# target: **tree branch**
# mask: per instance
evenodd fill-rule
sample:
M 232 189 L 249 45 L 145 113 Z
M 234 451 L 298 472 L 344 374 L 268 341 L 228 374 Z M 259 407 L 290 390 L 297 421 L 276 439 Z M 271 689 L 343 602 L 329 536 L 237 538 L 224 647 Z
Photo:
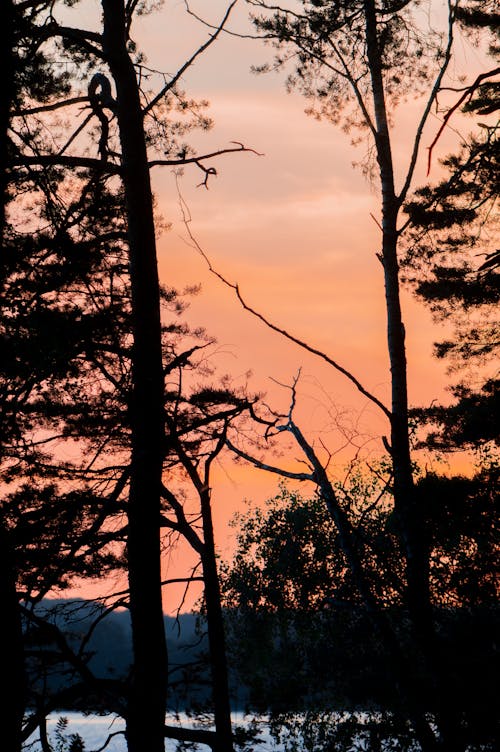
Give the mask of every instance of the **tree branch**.
M 86 169 L 97 170 L 103 173 L 114 174 L 121 174 L 122 170 L 120 165 L 93 158 L 77 156 L 53 154 L 54 155 L 45 155 L 29 156 L 20 154 L 9 159 L 9 167 L 34 166 L 46 167 L 53 166 L 66 166 L 72 168 L 82 168 Z
M 195 729 L 190 729 L 168 725 L 165 725 L 165 737 L 181 741 L 205 744 L 215 750 L 217 743 L 217 737 L 216 732 L 207 730 Z
M 409 189 L 414 172 L 419 151 L 423 130 L 427 121 L 431 108 L 437 97 L 445 73 L 450 63 L 453 43 L 453 33 L 455 18 L 455 10 L 449 0 L 448 5 L 449 10 L 448 17 L 448 39 L 443 63 L 437 76 L 416 131 L 411 158 L 406 177 L 405 182 L 397 198 L 400 206 L 404 201 Z M 430 163 L 430 152 L 427 173 L 429 175 Z
M 355 376 L 325 353 L 273 323 L 262 314 L 248 304 L 242 295 L 238 283 L 232 283 L 213 267 L 209 258 L 196 240 L 191 231 L 189 224 L 191 220 L 188 208 L 179 190 L 178 192 L 180 205 L 184 224 L 193 248 L 198 251 L 205 261 L 210 272 L 215 276 L 225 285 L 234 291 L 243 309 L 250 313 L 265 324 L 268 328 L 272 330 L 298 345 L 308 352 L 322 359 L 347 378 L 356 388 L 362 394 L 373 403 L 391 420 L 392 416 L 390 410 L 374 395 L 367 390 L 363 386 Z
M 143 114 L 147 115 L 158 103 L 175 85 L 184 73 L 195 61 L 218 37 L 225 25 L 232 11 L 238 0 L 233 0 L 227 9 L 222 20 L 214 32 L 205 43 L 201 45 L 191 57 L 186 61 L 172 78 L 143 110 Z
M 231 451 L 238 456 L 252 464 L 257 468 L 295 480 L 304 481 L 309 481 L 314 482 L 314 477 L 312 473 L 301 473 L 285 470 L 276 466 L 270 465 L 261 461 L 245 452 L 237 447 L 227 438 L 226 444 Z
M 74 42 L 82 49 L 102 60 L 106 60 L 104 53 L 96 44 L 102 44 L 102 38 L 100 34 L 93 32 L 70 27 L 66 27 L 59 25 L 54 19 L 51 22 L 37 29 L 35 34 L 38 39 L 44 40 L 59 36 L 63 39 Z
M 79 96 L 56 102 L 16 111 L 13 113 L 13 117 L 28 116 L 35 114 L 43 113 L 56 110 L 68 106 L 75 104 L 88 104 L 89 100 L 88 96 Z
M 173 166 L 177 167 L 189 164 L 194 164 L 200 168 L 204 173 L 205 177 L 201 184 L 207 187 L 208 180 L 211 175 L 217 175 L 217 170 L 213 167 L 205 167 L 202 163 L 202 161 L 230 153 L 241 152 L 250 152 L 262 157 L 263 155 L 252 148 L 246 147 L 241 143 L 236 141 L 231 141 L 238 146 L 231 148 L 222 149 L 202 155 L 190 157 L 184 157 L 174 160 L 153 160 L 148 163 L 149 168 L 160 166 Z
M 490 71 L 480 74 L 470 86 L 466 88 L 463 94 L 458 100 L 448 111 L 445 116 L 436 136 L 428 148 L 429 150 L 427 170 L 427 175 L 429 175 L 433 150 L 444 130 L 454 112 L 461 106 L 466 99 L 471 97 L 482 81 L 486 79 L 500 74 L 500 66 Z
M 177 519 L 177 524 L 174 528 L 183 535 L 197 553 L 201 556 L 204 550 L 204 543 L 186 519 L 182 505 L 171 491 L 162 483 L 161 494 L 173 510 Z M 173 524 L 165 518 L 162 518 L 162 524 L 173 528 Z

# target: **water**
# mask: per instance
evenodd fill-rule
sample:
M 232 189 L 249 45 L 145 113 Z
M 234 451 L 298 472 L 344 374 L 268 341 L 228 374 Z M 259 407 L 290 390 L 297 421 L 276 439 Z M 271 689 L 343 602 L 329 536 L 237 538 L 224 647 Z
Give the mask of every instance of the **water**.
M 55 752 L 67 752 L 71 735 L 76 733 L 83 739 L 85 752 L 98 752 L 102 750 L 106 752 L 127 752 L 126 742 L 123 735 L 124 723 L 122 719 L 109 716 L 86 715 L 70 711 L 63 711 L 49 715 L 47 726 L 49 739 Z M 280 749 L 275 746 L 267 733 L 263 721 L 263 732 L 261 736 L 262 743 L 257 746 L 258 752 L 275 752 Z M 193 729 L 193 720 L 181 714 L 178 718 L 168 716 L 165 722 L 169 725 L 178 725 Z M 36 734 L 25 744 L 26 752 L 41 752 L 41 745 Z M 235 714 L 232 721 L 239 725 L 244 725 L 249 722 L 245 715 Z M 166 740 L 165 747 L 166 752 L 174 752 L 177 748 L 177 742 L 173 740 Z M 67 724 L 58 738 L 57 729 L 58 723 L 61 718 L 67 719 Z M 58 739 L 67 739 L 67 745 L 58 744 Z M 199 745 L 200 752 L 208 750 L 207 746 Z
M 123 720 L 110 715 L 106 716 L 88 715 L 70 711 L 62 711 L 48 716 L 47 730 L 49 739 L 53 752 L 68 752 L 72 735 L 78 734 L 84 743 L 84 752 L 128 752 L 123 732 L 124 728 Z M 337 723 L 341 734 L 338 738 L 339 745 L 334 749 L 344 749 L 350 752 L 367 752 L 373 748 L 369 737 L 360 731 L 364 725 L 374 720 L 374 715 L 366 713 L 333 712 L 330 717 L 334 724 Z M 271 737 L 265 717 L 252 718 L 236 712 L 233 716 L 233 724 L 242 727 L 249 725 L 252 720 L 258 723 L 260 733 L 257 743 L 253 743 L 250 748 L 259 752 L 284 752 L 286 745 L 278 744 Z M 401 745 L 389 733 L 377 748 L 387 752 L 402 749 L 418 752 L 421 748 L 415 743 Z M 166 716 L 167 725 L 177 725 L 188 728 L 195 728 L 194 720 L 180 713 L 178 717 Z M 25 745 L 26 752 L 42 752 L 42 747 L 36 734 Z M 315 742 L 310 736 L 306 745 L 307 749 L 324 749 L 325 739 L 321 739 L 321 731 Z M 176 752 L 178 741 L 165 739 L 165 752 Z M 356 729 L 352 729 L 348 739 L 342 732 L 342 723 L 349 727 L 353 720 L 356 724 Z M 189 748 L 201 752 L 207 752 L 210 748 L 201 744 Z M 67 724 L 58 731 L 58 724 L 61 718 L 66 718 Z M 299 741 L 298 749 L 302 747 Z

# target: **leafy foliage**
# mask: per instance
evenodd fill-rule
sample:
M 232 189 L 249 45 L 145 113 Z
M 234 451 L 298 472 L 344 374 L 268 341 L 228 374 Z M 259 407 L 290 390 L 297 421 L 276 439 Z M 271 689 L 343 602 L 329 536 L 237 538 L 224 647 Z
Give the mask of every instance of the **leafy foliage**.
M 330 749 L 333 743 L 346 750 L 356 740 L 366 739 L 368 744 L 390 739 L 395 749 L 412 749 L 415 742 L 404 703 L 394 686 L 394 660 L 375 631 L 368 613 L 344 584 L 349 578 L 331 521 L 318 498 L 306 499 L 282 486 L 280 494 L 269 501 L 264 509 L 257 509 L 237 518 L 239 544 L 231 565 L 226 570 L 222 581 L 228 610 L 233 665 L 249 688 L 248 707 L 259 712 L 270 712 L 274 736 L 289 749 Z M 474 479 L 423 476 L 417 487 L 418 501 L 425 524 L 430 562 L 434 618 L 439 633 L 439 650 L 449 692 L 455 706 L 463 710 L 464 731 L 473 738 L 491 738 L 495 722 L 491 704 L 491 690 L 498 658 L 491 638 L 498 620 L 495 558 L 498 540 L 496 487 L 498 470 L 487 463 Z M 402 603 L 391 601 L 392 581 L 386 582 L 387 601 L 380 603 L 408 657 L 414 649 Z M 392 527 L 392 513 L 381 506 L 370 510 L 374 523 L 364 529 L 375 550 L 382 544 L 377 539 L 381 529 Z M 398 552 L 394 548 L 385 573 L 377 569 L 379 577 L 404 576 L 398 565 Z M 426 667 L 414 655 L 415 682 L 425 677 Z M 361 708 L 365 713 L 344 715 L 332 708 L 352 711 Z M 434 709 L 432 695 L 427 695 L 427 710 Z M 363 484 L 357 478 L 352 497 Z M 386 531 L 383 541 L 391 540 Z

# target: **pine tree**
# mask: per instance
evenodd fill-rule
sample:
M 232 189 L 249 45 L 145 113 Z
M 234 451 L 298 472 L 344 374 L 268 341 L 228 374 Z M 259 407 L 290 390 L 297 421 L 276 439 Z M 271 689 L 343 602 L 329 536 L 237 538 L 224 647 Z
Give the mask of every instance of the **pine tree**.
M 446 323 L 452 330 L 452 336 L 436 344 L 434 353 L 450 363 L 450 371 L 461 373 L 462 379 L 449 388 L 454 399 L 449 406 L 435 405 L 414 411 L 422 423 L 434 424 L 434 429 L 426 437 L 427 445 L 446 450 L 480 446 L 487 442 L 499 443 L 500 383 L 494 365 L 498 352 L 498 303 L 500 299 L 500 253 L 496 245 L 498 229 L 497 205 L 499 192 L 499 136 L 500 85 L 496 79 L 500 69 L 496 68 L 481 75 L 461 96 L 446 114 L 443 125 L 449 123 L 458 107 L 476 121 L 475 128 L 458 153 L 447 156 L 442 162 L 448 175 L 436 185 L 425 186 L 416 191 L 405 207 L 413 228 L 405 261 L 407 277 L 419 298 L 427 304 L 438 321 Z M 493 4 L 478 0 L 461 8 L 459 18 L 469 32 L 487 28 L 490 33 L 489 53 L 494 57 L 500 50 L 497 37 L 499 17 Z

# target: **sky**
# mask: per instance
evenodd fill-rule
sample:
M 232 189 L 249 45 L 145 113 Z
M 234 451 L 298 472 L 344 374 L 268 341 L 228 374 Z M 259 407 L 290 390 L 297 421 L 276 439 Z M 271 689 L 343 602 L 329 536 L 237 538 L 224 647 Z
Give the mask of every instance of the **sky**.
M 201 284 L 201 292 L 192 302 L 188 316 L 193 325 L 202 325 L 218 340 L 214 358 L 221 373 L 231 373 L 236 383 L 248 383 L 251 391 L 264 391 L 268 402 L 278 409 L 287 408 L 290 384 L 301 368 L 297 415 L 312 439 L 321 439 L 334 454 L 343 443 L 336 424 L 370 437 L 366 451 L 380 451 L 380 435 L 389 431 L 381 416 L 333 369 L 287 341 L 242 310 L 233 293 L 208 271 L 206 261 L 191 244 L 180 207 L 178 188 L 190 212 L 190 231 L 215 268 L 232 282 L 237 282 L 247 302 L 277 324 L 334 358 L 362 381 L 364 387 L 389 404 L 390 376 L 385 340 L 385 317 L 382 270 L 376 255 L 380 245 L 378 189 L 352 164 L 364 157 L 364 148 L 353 149 L 347 136 L 329 122 L 318 122 L 305 114 L 306 101 L 297 93 L 286 93 L 283 74 L 254 75 L 249 68 L 270 59 L 271 52 L 258 41 L 222 35 L 183 76 L 182 83 L 190 96 L 209 100 L 214 126 L 210 133 L 192 135 L 199 154 L 230 146 L 234 140 L 258 152 L 228 155 L 209 161 L 218 171 L 206 188 L 198 186 L 204 176 L 194 168 L 186 168 L 178 183 L 170 168 L 155 168 L 152 179 L 159 213 L 171 226 L 158 240 L 158 259 L 161 281 L 182 290 L 186 285 Z M 167 0 L 159 11 L 140 20 L 135 34 L 151 68 L 172 75 L 206 39 L 209 30 L 188 14 L 181 0 Z M 432 343 L 441 336 L 428 311 L 405 290 L 403 304 L 407 337 L 410 404 L 415 405 L 447 399 L 445 365 L 432 357 Z M 216 466 L 212 494 L 217 544 L 223 558 L 231 555 L 235 535 L 228 525 L 234 511 L 245 509 L 245 498 L 259 504 L 277 492 L 279 478 L 232 463 L 227 457 Z M 394 153 L 399 179 L 408 161 L 408 134 L 412 132 L 423 104 L 413 98 L 396 114 L 394 130 Z M 222 19 L 225 1 L 199 0 L 190 7 L 213 24 Z M 177 551 L 165 561 L 165 576 L 179 577 L 191 560 L 185 551 Z M 425 150 L 440 124 L 434 116 L 423 138 L 423 154 L 416 171 L 416 185 L 425 180 Z M 229 25 L 242 33 L 252 32 L 242 0 Z M 471 71 L 479 63 L 479 52 L 462 44 L 461 53 Z M 434 154 L 435 162 L 455 143 L 455 133 L 446 133 Z M 182 589 L 168 589 L 166 610 L 171 613 Z M 349 454 L 344 451 L 334 458 L 333 468 L 340 474 Z

